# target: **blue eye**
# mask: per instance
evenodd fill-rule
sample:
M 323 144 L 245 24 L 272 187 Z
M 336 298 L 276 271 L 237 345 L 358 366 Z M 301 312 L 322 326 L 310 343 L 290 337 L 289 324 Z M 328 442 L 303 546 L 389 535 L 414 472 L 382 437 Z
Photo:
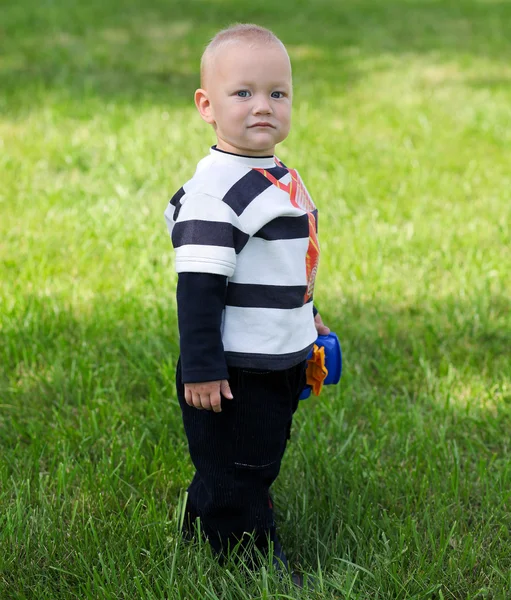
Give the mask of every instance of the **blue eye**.
M 271 97 L 276 99 L 284 97 L 284 96 L 283 92 L 272 92 Z
M 241 90 L 237 92 L 237 96 L 240 97 L 245 98 L 249 97 L 250 93 L 246 90 Z

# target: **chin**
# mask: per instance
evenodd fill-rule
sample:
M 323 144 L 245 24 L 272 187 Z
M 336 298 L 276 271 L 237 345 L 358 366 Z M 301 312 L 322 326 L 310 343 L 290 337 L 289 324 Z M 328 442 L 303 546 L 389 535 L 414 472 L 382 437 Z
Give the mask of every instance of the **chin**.
M 266 138 L 261 137 L 258 139 L 247 141 L 247 146 L 252 148 L 255 150 L 262 151 L 269 148 L 274 148 L 278 142 L 278 141 L 269 136 Z
M 259 152 L 267 154 L 273 154 L 276 144 L 275 142 L 266 142 L 268 143 L 263 143 L 255 144 L 257 143 L 249 144 L 247 146 L 250 150 Z

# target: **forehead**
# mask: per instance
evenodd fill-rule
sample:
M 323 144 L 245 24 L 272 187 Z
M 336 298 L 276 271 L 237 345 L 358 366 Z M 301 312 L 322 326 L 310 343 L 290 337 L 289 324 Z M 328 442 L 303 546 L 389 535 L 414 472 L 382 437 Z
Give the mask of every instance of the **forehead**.
M 284 47 L 279 44 L 260 44 L 237 40 L 228 42 L 214 49 L 208 59 L 206 69 L 206 79 L 212 83 L 220 79 L 222 80 L 243 79 L 244 81 L 255 80 L 282 82 L 291 83 L 291 66 L 289 57 Z

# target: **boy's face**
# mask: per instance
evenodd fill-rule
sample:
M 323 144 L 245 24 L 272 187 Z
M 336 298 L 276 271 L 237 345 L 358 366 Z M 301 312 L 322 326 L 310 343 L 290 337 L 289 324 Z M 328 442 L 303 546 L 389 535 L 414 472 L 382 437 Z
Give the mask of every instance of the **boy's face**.
M 197 90 L 195 100 L 202 117 L 205 121 L 213 125 L 217 136 L 217 148 L 230 152 L 255 156 L 273 155 L 276 144 L 287 138 L 290 129 L 292 96 L 292 81 L 290 61 L 284 49 L 277 44 L 261 45 L 252 48 L 245 42 L 236 42 L 220 48 L 212 56 L 205 75 L 204 90 Z

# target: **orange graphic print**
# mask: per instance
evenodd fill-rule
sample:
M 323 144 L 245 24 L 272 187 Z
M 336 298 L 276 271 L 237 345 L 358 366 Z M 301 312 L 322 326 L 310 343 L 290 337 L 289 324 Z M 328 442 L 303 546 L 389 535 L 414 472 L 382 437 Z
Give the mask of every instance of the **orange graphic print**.
M 265 169 L 254 169 L 261 173 L 277 187 L 289 194 L 291 204 L 295 207 L 301 209 L 307 213 L 309 226 L 309 243 L 306 258 L 306 268 L 307 286 L 304 298 L 304 304 L 312 298 L 314 289 L 314 285 L 319 261 L 320 249 L 317 234 L 317 225 L 315 216 L 313 212 L 316 208 L 299 175 L 296 170 L 286 168 L 291 176 L 291 180 L 288 184 L 284 184 Z M 276 159 L 277 165 L 281 167 L 285 168 L 280 162 Z

